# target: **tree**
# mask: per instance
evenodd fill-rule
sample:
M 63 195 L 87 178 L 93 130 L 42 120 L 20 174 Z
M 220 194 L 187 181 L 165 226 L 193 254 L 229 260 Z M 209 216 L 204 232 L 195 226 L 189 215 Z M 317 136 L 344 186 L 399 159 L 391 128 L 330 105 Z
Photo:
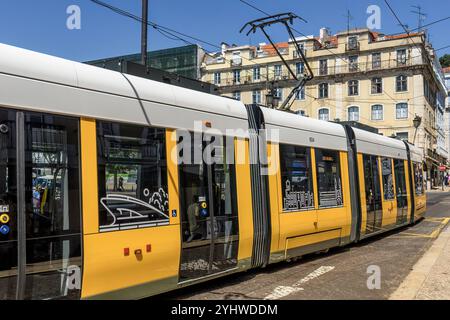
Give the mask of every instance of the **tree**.
M 443 68 L 450 67 L 450 54 L 447 54 L 443 55 L 440 59 L 440 63 L 442 67 Z

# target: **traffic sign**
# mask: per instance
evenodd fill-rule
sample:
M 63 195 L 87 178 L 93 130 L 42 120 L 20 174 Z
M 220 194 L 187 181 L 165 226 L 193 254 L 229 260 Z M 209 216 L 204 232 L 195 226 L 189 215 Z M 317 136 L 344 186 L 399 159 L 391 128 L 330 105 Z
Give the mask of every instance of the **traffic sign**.
M 10 229 L 7 225 L 2 225 L 0 228 L 0 233 L 4 235 L 7 235 L 9 233 Z

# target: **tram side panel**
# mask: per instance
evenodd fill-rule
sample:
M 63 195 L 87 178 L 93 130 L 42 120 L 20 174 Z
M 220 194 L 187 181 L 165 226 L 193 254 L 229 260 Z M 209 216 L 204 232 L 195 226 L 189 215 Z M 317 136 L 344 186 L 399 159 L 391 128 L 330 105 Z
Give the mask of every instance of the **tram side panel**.
M 96 155 L 102 153 L 98 150 L 106 145 L 97 146 L 96 122 L 92 120 L 82 120 L 81 130 L 82 142 L 83 189 L 84 251 L 84 267 L 82 287 L 82 299 L 116 299 L 120 298 L 133 299 L 147 296 L 175 288 L 178 280 L 180 252 L 180 232 L 178 214 L 167 214 L 179 212 L 177 193 L 177 166 L 168 160 L 166 172 L 162 167 L 158 178 L 165 179 L 162 175 L 166 174 L 167 188 L 151 192 L 159 192 L 161 206 L 156 210 L 139 200 L 144 199 L 149 203 L 149 196 L 150 191 L 145 188 L 150 186 L 139 185 L 137 176 L 144 174 L 151 176 L 149 163 L 141 163 L 135 160 L 129 161 L 125 160 L 126 147 L 119 145 L 108 150 L 110 154 L 115 152 L 117 157 L 109 166 L 100 166 Z M 104 206 L 103 214 L 107 214 L 114 210 L 122 210 L 123 215 L 129 215 L 129 219 L 120 221 L 99 216 L 99 206 Z M 168 138 L 172 131 L 159 130 L 159 139 L 167 141 L 167 154 L 171 147 L 172 141 Z M 128 130 L 129 141 L 133 141 L 133 133 L 143 133 L 142 128 L 124 128 L 120 134 L 126 136 Z M 99 195 L 97 186 L 106 184 L 105 188 L 120 191 Z M 97 167 L 109 171 L 102 181 L 97 181 L 98 174 Z M 164 204 L 164 193 L 172 193 L 168 203 Z M 128 160 L 136 156 L 133 150 L 129 150 Z M 156 213 L 143 218 L 149 208 Z M 101 141 L 111 147 L 114 141 Z
M 279 239 L 273 239 L 271 255 L 271 262 L 274 262 L 295 257 L 347 243 L 350 237 L 351 223 L 350 190 L 348 176 L 347 153 L 343 152 L 283 144 L 271 148 L 276 156 L 271 159 L 278 162 L 277 172 L 269 177 L 272 224 L 272 233 L 279 233 Z M 339 177 L 336 181 L 330 174 L 333 170 L 337 170 Z M 325 181 L 330 181 L 330 185 L 324 185 Z M 279 222 L 279 231 L 275 227 Z M 276 240 L 277 245 L 273 245 Z

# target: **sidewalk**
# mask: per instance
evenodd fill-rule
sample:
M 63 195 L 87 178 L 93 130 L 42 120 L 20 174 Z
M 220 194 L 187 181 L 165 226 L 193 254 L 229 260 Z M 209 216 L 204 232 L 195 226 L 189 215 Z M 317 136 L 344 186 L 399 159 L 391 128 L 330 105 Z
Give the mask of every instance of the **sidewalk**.
M 390 296 L 390 300 L 450 300 L 450 227 L 447 225 L 433 244 L 420 260 L 414 266 L 410 273 L 396 291 Z
M 445 186 L 443 191 L 442 188 L 443 187 L 440 187 L 436 189 L 426 190 L 426 193 L 442 192 L 450 192 L 450 186 L 446 186 L 446 188 Z

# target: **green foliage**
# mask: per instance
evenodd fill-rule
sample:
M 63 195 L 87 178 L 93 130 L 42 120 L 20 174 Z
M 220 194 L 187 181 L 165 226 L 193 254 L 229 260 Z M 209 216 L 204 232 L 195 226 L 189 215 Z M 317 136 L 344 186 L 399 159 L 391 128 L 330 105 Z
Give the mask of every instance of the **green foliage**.
M 440 61 L 442 68 L 450 67 L 450 54 L 446 54 L 441 57 L 440 56 Z

